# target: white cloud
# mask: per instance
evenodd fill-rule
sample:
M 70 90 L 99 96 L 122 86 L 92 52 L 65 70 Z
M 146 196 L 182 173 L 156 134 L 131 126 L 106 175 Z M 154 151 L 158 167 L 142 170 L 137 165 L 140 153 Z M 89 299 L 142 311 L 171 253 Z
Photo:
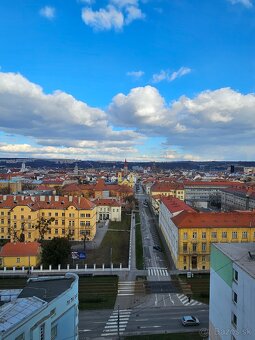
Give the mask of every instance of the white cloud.
M 145 15 L 139 7 L 139 1 L 135 0 L 110 0 L 108 4 L 105 8 L 100 8 L 97 10 L 92 9 L 92 7 L 87 7 L 82 9 L 82 19 L 86 25 L 90 26 L 96 31 L 109 30 L 113 29 L 120 32 L 124 25 L 128 25 L 135 20 L 144 19 Z
M 253 6 L 252 0 L 228 0 L 230 3 L 234 5 L 235 4 L 241 4 L 248 8 L 254 7 Z
M 230 88 L 223 88 L 212 91 L 208 90 L 200 93 L 193 98 L 183 96 L 168 105 L 155 87 L 147 86 L 133 89 L 126 95 L 120 93 L 114 97 L 109 107 L 109 114 L 112 121 L 119 126 L 131 128 L 147 136 L 165 136 L 166 140 L 165 145 L 177 145 L 185 150 L 189 150 L 188 154 L 197 155 L 204 155 L 204 159 L 208 159 L 210 154 L 207 150 L 215 148 L 213 154 L 218 150 L 222 150 L 220 156 L 225 158 L 235 154 L 236 150 L 243 150 L 244 146 L 253 145 L 255 138 L 255 121 L 254 117 L 255 97 L 254 93 L 246 94 L 242 94 Z M 255 148 L 246 148 L 250 150 L 250 159 L 255 158 Z M 232 156 L 233 160 L 237 156 Z M 242 160 L 241 154 L 238 154 Z M 226 149 L 222 148 L 226 145 Z
M 42 8 L 41 8 L 39 12 L 41 16 L 42 16 L 50 20 L 54 19 L 55 17 L 55 8 L 50 6 L 46 6 Z
M 141 71 L 132 71 L 125 73 L 128 75 L 126 76 L 130 76 L 133 77 L 137 79 L 142 77 L 144 74 L 144 72 L 140 70 Z
M 84 8 L 82 11 L 82 18 L 85 24 L 92 27 L 93 29 L 97 31 L 104 30 L 111 30 L 109 29 L 121 30 L 124 24 L 124 17 L 121 11 L 115 8 L 114 6 L 109 5 L 105 8 L 107 9 L 102 8 L 97 11 L 94 11 L 90 8 Z
M 158 73 L 153 75 L 153 82 L 156 83 L 166 80 L 170 82 L 187 74 L 191 72 L 191 69 L 187 67 L 182 67 L 179 69 L 171 73 L 167 70 L 162 70 Z
M 114 145 L 114 141 L 134 141 L 139 139 L 139 135 L 132 131 L 115 131 L 110 127 L 107 114 L 103 111 L 97 108 L 90 107 L 85 103 L 77 100 L 72 96 L 64 92 L 56 91 L 51 94 L 45 94 L 41 87 L 27 80 L 26 78 L 19 74 L 0 72 L 0 129 L 5 132 L 17 134 L 25 136 L 30 136 L 40 141 L 41 144 L 53 143 L 57 146 L 64 145 L 70 145 L 70 142 L 75 143 L 85 141 L 112 141 Z

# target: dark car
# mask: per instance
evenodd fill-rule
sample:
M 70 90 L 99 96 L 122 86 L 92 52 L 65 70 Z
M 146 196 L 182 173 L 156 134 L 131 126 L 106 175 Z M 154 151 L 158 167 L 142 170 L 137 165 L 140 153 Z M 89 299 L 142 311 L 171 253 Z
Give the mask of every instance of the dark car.
M 199 319 L 193 316 L 189 315 L 190 316 L 183 316 L 181 319 L 181 323 L 182 321 L 183 326 L 196 326 L 200 324 L 200 323 Z
M 153 246 L 153 249 L 158 250 L 156 251 L 162 252 L 162 248 L 160 246 L 156 245 L 157 246 Z

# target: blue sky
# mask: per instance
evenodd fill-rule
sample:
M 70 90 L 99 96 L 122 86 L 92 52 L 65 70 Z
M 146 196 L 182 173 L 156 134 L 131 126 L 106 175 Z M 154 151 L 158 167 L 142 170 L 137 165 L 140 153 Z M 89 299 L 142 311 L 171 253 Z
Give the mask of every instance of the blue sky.
M 34 157 L 91 159 L 165 161 L 186 160 L 254 160 L 255 121 L 254 117 L 255 99 L 255 20 L 255 0 L 51 0 L 47 1 L 19 0 L 1 0 L 0 5 L 0 157 Z

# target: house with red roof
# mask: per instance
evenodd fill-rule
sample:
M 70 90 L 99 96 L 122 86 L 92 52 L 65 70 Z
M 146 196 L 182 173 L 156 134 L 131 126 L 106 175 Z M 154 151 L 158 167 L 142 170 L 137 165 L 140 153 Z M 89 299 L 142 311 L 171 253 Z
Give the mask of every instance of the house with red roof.
M 28 267 L 35 266 L 39 265 L 40 261 L 41 247 L 40 243 L 36 242 L 16 242 L 12 243 L 10 242 L 5 244 L 2 248 L 0 252 L 0 267 Z
M 121 221 L 121 204 L 115 199 L 110 198 L 106 199 L 97 199 L 92 202 L 96 205 L 97 215 L 97 221 L 109 220 L 112 221 Z

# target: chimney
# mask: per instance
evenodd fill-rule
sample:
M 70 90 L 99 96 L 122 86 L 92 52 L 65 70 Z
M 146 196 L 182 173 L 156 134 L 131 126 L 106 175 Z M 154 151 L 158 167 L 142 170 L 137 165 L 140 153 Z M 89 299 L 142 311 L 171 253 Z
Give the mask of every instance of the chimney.
M 3 195 L 3 200 L 5 201 L 7 197 L 6 195 Z
M 40 201 L 45 201 L 45 196 L 40 196 Z
M 70 203 L 71 202 L 73 201 L 73 197 L 71 196 L 68 197 Z
M 79 195 L 78 200 L 79 205 L 80 204 L 81 198 Z

